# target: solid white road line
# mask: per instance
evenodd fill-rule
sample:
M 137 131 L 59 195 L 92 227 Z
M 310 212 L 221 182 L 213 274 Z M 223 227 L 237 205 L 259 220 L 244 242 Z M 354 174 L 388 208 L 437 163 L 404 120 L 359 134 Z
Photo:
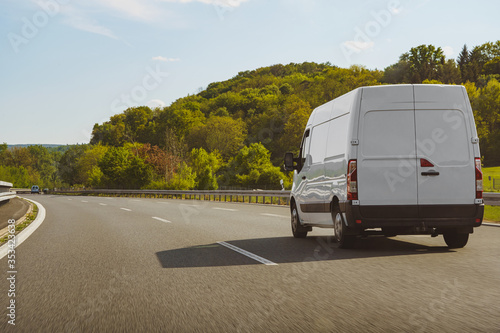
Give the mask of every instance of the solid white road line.
M 172 223 L 172 222 L 165 219 L 164 219 L 157 217 L 152 217 L 153 219 L 166 223 Z
M 38 213 L 36 218 L 31 224 L 18 234 L 16 235 L 15 242 L 15 249 L 24 242 L 43 222 L 45 218 L 46 212 L 45 208 L 39 203 L 29 199 L 25 199 L 37 205 L 38 209 Z M 7 255 L 9 249 L 7 245 L 9 244 L 8 242 L 0 247 L 0 259 Z
M 215 210 L 228 211 L 235 212 L 239 210 L 235 209 L 231 209 L 225 208 L 213 207 L 215 208 L 211 208 Z
M 119 208 L 122 210 L 130 212 L 131 210 L 132 209 L 124 208 Z
M 267 265 L 278 265 L 278 264 L 247 251 L 235 246 L 225 242 L 218 242 L 216 243 L 232 250 L 248 257 L 254 260 L 264 264 Z
M 482 225 L 497 227 L 500 227 L 500 224 L 498 223 L 491 223 L 483 222 Z
M 288 218 L 290 217 L 288 216 L 287 216 L 275 214 L 262 213 L 259 215 L 270 217 Z

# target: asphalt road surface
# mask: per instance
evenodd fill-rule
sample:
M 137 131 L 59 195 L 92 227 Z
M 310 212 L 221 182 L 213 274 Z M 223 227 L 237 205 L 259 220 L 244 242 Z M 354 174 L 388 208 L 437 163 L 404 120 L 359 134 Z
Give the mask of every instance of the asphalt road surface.
M 174 200 L 54 196 L 46 195 L 32 198 L 43 204 L 47 211 L 45 222 L 16 250 L 16 326 L 8 325 L 9 286 L 7 256 L 0 260 L 0 332 L 329 332 L 500 332 L 500 228 L 484 226 L 477 229 L 464 249 L 448 250 L 442 237 L 419 236 L 377 237 L 359 240 L 354 250 L 337 249 L 330 241 L 331 229 L 316 229 L 305 239 L 291 238 L 288 208 L 256 205 Z
M 18 198 L 14 198 L 7 201 L 0 202 L 0 230 L 8 226 L 8 219 L 13 219 L 17 220 L 24 216 L 27 212 L 29 208 L 28 202 Z

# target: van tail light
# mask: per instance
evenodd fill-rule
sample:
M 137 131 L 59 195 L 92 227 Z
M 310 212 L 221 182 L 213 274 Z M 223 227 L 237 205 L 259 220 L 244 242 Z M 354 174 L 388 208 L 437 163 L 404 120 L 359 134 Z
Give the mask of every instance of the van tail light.
M 358 194 L 357 173 L 357 160 L 350 160 L 348 165 L 347 186 L 347 200 L 358 200 Z
M 475 170 L 476 190 L 476 199 L 482 199 L 483 197 L 483 177 L 481 163 L 481 159 L 476 157 L 475 162 Z

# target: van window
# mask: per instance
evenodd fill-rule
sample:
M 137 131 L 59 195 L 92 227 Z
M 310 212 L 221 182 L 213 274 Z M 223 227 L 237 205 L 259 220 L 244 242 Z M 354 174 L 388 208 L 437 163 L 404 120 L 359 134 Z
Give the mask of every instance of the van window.
M 310 132 L 309 128 L 304 134 L 300 151 L 301 164 L 302 168 L 306 163 L 306 159 L 309 154 Z
M 329 125 L 330 122 L 326 122 L 316 126 L 312 130 L 310 149 L 311 161 L 312 164 L 323 162 L 325 158 L 326 152 L 327 140 Z
M 415 139 L 414 114 L 414 110 L 399 110 L 395 111 L 370 111 L 365 114 L 363 125 L 363 133 L 362 152 L 364 156 L 377 157 L 396 157 L 407 156 L 415 153 Z
M 343 155 L 346 150 L 348 139 L 348 131 L 349 121 L 350 117 L 346 114 L 330 121 L 328 136 L 328 141 L 326 153 L 326 158 L 334 157 L 339 155 Z
M 422 157 L 428 157 L 433 162 L 440 166 L 463 164 L 468 164 L 470 159 L 469 143 L 464 115 L 460 110 L 416 110 L 416 120 L 417 142 L 418 155 Z

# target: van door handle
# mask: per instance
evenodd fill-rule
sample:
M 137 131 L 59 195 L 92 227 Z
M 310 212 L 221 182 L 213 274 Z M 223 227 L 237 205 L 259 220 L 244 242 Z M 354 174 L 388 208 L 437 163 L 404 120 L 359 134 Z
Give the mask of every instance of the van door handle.
M 424 176 L 438 176 L 440 173 L 436 171 L 429 171 L 427 172 L 422 172 L 421 175 Z

